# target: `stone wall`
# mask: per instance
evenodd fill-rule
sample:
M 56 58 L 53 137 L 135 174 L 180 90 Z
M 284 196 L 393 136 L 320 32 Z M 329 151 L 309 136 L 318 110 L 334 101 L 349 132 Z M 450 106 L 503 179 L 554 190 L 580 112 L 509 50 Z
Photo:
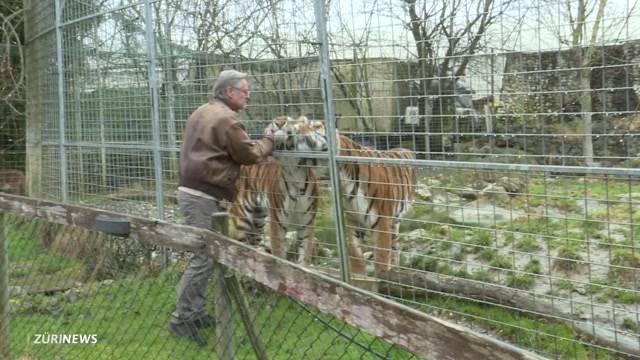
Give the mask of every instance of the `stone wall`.
M 527 53 L 512 53 L 506 55 L 503 83 L 499 99 L 502 106 L 501 114 L 539 114 L 544 117 L 580 112 L 578 96 L 582 90 L 579 85 L 579 70 L 574 50 Z M 594 113 L 637 111 L 640 92 L 640 40 L 617 45 L 599 47 L 596 52 L 595 61 L 588 65 L 592 66 L 591 78 L 591 93 Z

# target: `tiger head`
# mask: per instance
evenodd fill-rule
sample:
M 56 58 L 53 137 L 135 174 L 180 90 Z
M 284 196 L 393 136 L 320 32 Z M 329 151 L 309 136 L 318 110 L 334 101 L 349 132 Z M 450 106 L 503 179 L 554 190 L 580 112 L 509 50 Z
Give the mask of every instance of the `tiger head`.
M 323 122 L 319 121 L 312 121 L 303 116 L 301 116 L 295 120 L 286 116 L 281 116 L 273 120 L 275 146 L 276 150 L 284 150 L 306 152 L 317 152 L 319 151 L 326 152 L 328 149 L 325 126 Z

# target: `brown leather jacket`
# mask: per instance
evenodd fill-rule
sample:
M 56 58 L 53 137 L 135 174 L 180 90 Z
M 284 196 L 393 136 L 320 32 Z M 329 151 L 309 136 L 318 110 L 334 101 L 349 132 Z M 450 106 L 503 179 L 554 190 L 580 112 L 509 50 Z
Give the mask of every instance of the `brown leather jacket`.
M 223 198 L 233 202 L 237 192 L 236 182 L 240 174 L 240 166 L 259 163 L 272 153 L 273 147 L 273 139 L 267 138 L 257 141 L 252 141 L 248 136 L 236 112 L 232 110 L 223 102 L 219 100 L 213 100 L 201 106 L 191 114 L 186 124 L 180 154 L 180 168 L 179 185 L 202 191 L 217 198 Z

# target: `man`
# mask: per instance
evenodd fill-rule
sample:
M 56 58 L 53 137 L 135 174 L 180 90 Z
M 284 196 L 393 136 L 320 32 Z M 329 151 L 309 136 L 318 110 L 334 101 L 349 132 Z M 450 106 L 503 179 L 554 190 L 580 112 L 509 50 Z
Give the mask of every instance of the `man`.
M 193 112 L 186 123 L 180 154 L 180 168 L 179 185 L 177 195 L 179 204 L 188 225 L 211 229 L 213 213 L 227 210 L 229 203 L 233 201 L 237 191 L 235 185 L 240 173 L 240 166 L 259 163 L 273 152 L 273 135 L 266 129 L 264 139 L 252 142 L 239 118 L 238 113 L 245 108 L 250 98 L 247 78 L 247 74 L 232 70 L 225 70 L 220 73 L 213 86 L 213 98 Z M 216 320 L 206 312 L 206 293 L 208 280 L 213 270 L 213 262 L 204 249 L 194 252 L 179 284 L 176 309 L 172 314 L 167 328 L 174 336 L 191 339 L 203 347 L 207 341 L 198 333 L 198 328 L 213 327 Z

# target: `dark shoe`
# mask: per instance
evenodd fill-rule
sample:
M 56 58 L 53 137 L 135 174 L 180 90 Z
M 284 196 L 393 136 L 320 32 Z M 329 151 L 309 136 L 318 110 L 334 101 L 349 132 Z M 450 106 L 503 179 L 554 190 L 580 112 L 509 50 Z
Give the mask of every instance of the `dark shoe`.
M 196 328 L 193 323 L 184 322 L 176 323 L 170 322 L 167 327 L 169 331 L 175 336 L 179 338 L 185 338 L 191 340 L 195 342 L 202 347 L 206 345 L 206 339 L 199 334 L 198 333 Z
M 198 318 L 193 321 L 194 325 L 198 328 L 210 328 L 215 326 L 216 322 L 214 317 L 208 314 Z

